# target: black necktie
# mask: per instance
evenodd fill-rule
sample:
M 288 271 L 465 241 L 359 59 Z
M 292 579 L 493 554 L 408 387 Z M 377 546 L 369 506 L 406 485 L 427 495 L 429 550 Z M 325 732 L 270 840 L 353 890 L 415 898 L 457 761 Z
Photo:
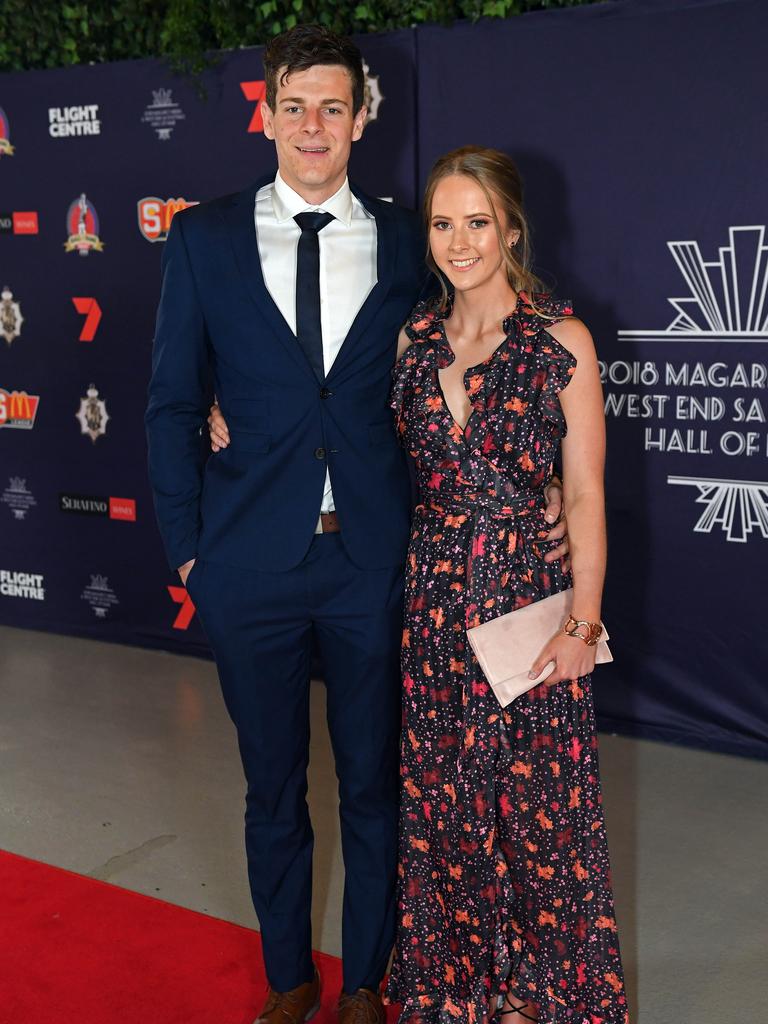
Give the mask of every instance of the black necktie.
M 304 212 L 293 217 L 301 230 L 297 253 L 296 302 L 296 335 L 319 381 L 325 379 L 322 338 L 320 290 L 319 277 L 319 232 L 335 218 L 330 214 L 319 212 Z

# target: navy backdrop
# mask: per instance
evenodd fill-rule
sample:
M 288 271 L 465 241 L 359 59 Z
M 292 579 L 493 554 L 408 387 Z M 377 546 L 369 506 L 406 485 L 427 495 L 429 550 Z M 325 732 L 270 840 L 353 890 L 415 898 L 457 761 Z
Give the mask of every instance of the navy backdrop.
M 605 607 L 618 661 L 599 672 L 598 711 L 606 727 L 768 757 L 768 701 L 760 670 L 767 648 L 760 629 L 768 520 L 766 345 L 768 338 L 768 219 L 762 183 L 768 136 L 762 60 L 768 14 L 761 0 L 630 1 L 449 28 L 432 27 L 361 39 L 374 118 L 353 153 L 352 176 L 366 190 L 413 206 L 434 157 L 467 141 L 495 146 L 514 154 L 524 173 L 540 272 L 573 303 L 595 334 L 604 373 L 609 434 L 608 484 L 610 565 Z M 0 75 L 0 622 L 206 655 L 205 639 L 183 590 L 166 568 L 151 509 L 142 426 L 163 233 L 175 208 L 241 188 L 273 166 L 273 147 L 260 132 L 261 50 L 228 54 L 202 78 L 203 93 L 156 61 Z

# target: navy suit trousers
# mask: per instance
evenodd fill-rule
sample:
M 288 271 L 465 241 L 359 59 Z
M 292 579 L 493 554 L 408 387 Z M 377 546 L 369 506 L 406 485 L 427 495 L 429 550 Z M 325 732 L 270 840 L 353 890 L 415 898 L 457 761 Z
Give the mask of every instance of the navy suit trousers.
M 345 877 L 342 929 L 344 988 L 349 993 L 360 987 L 376 988 L 383 976 L 394 939 L 395 923 L 394 893 L 397 856 L 399 707 L 399 653 L 402 625 L 403 578 L 401 569 L 362 570 L 349 561 L 339 534 L 316 535 L 303 562 L 285 572 L 260 572 L 198 559 L 187 583 L 216 657 L 224 699 L 237 731 L 247 786 L 245 828 L 250 888 L 261 928 L 266 972 L 271 985 L 282 992 L 312 979 L 311 903 L 313 835 L 306 800 L 309 747 L 309 692 L 312 640 L 317 640 L 327 691 L 327 714 L 339 785 L 341 830 Z

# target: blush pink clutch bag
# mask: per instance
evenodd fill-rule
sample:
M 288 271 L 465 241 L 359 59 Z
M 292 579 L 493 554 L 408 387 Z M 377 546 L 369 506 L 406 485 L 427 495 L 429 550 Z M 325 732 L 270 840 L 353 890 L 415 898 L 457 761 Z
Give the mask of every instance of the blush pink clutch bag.
M 550 661 L 537 678 L 532 680 L 527 676 L 531 666 L 546 643 L 561 630 L 571 612 L 574 592 L 569 589 L 537 601 L 467 630 L 467 636 L 471 647 L 500 704 L 506 706 L 523 693 L 543 682 L 554 669 L 555 663 Z M 613 658 L 607 644 L 608 634 L 603 625 L 603 632 L 596 646 L 596 664 L 612 662 Z

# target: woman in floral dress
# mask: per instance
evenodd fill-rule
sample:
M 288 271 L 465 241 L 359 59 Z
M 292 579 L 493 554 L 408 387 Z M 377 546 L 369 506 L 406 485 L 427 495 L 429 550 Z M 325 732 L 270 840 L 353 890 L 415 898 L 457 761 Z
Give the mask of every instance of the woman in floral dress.
M 596 648 L 559 632 L 532 665 L 532 678 L 552 659 L 556 667 L 546 681 L 502 709 L 467 644 L 466 629 L 573 585 L 575 619 L 598 624 L 605 559 L 603 476 L 604 418 L 597 362 L 591 336 L 566 303 L 535 292 L 537 283 L 528 268 L 528 234 L 517 171 L 506 155 L 470 146 L 439 159 L 427 184 L 425 205 L 431 264 L 450 284 L 453 294 L 417 306 L 403 332 L 394 377 L 393 406 L 402 443 L 415 461 L 420 493 L 408 556 L 402 658 L 403 682 L 402 785 L 397 946 L 387 998 L 403 1005 L 403 1020 L 483 1024 L 500 1010 L 506 1023 L 626 1024 L 627 1014 L 602 810 L 590 675 Z M 543 558 L 558 542 L 548 541 L 543 489 L 561 444 L 573 575 Z
M 598 624 L 605 563 L 603 401 L 591 335 L 566 303 L 541 293 L 529 268 L 528 233 L 518 172 L 504 153 L 468 146 L 438 160 L 426 185 L 425 210 L 432 269 L 452 286 L 440 298 L 419 304 L 401 333 L 392 399 L 400 441 L 415 461 L 420 493 L 408 556 L 402 655 L 401 811 L 397 946 L 386 998 L 402 1005 L 403 1024 L 488 1024 L 502 1014 L 504 1024 L 628 1024 L 601 798 L 591 680 L 595 648 L 561 631 L 547 644 L 530 670 L 534 679 L 551 660 L 556 664 L 547 680 L 502 709 L 467 644 L 467 629 L 573 585 L 573 616 L 587 624 Z M 561 448 L 573 573 L 544 557 L 560 543 L 549 538 L 544 487 Z M 216 408 L 210 425 L 214 450 L 226 446 L 226 424 Z

